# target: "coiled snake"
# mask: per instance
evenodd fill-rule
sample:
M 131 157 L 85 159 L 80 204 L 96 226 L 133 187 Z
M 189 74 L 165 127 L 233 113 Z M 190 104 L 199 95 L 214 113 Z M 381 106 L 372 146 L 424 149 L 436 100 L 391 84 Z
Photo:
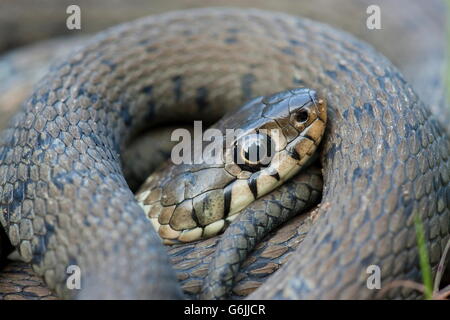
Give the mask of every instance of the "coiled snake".
M 77 297 L 152 298 L 180 298 L 181 294 L 165 250 L 123 178 L 119 155 L 130 137 L 143 128 L 181 119 L 190 120 L 201 118 L 211 122 L 250 98 L 298 87 L 312 88 L 327 101 L 329 122 L 321 153 L 324 188 L 320 215 L 304 241 L 286 265 L 249 297 L 258 298 L 372 298 L 377 292 L 366 287 L 367 267 L 374 264 L 381 268 L 384 281 L 402 278 L 419 279 L 418 256 L 415 240 L 414 215 L 420 214 L 428 232 L 428 239 L 434 265 L 449 238 L 449 141 L 447 133 L 392 64 L 368 46 L 349 35 L 322 24 L 284 14 L 253 10 L 223 9 L 202 9 L 153 16 L 113 28 L 93 38 L 77 53 L 53 68 L 3 135 L 0 150 L 0 189 L 1 221 L 11 242 L 57 294 L 66 297 L 75 296 L 65 285 L 67 265 L 79 265 L 83 273 L 83 288 Z M 391 296 L 410 296 L 410 292 L 394 290 Z

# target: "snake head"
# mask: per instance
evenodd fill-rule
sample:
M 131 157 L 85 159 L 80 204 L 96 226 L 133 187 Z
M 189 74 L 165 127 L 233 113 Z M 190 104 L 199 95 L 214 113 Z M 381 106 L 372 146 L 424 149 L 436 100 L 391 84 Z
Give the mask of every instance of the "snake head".
M 222 134 L 223 154 L 214 153 L 204 155 L 203 163 L 192 163 L 176 165 L 169 162 L 149 177 L 137 195 L 137 199 L 165 243 L 189 242 L 213 236 L 223 231 L 239 212 L 257 199 L 272 191 L 299 172 L 310 160 L 320 142 L 325 130 L 326 122 L 326 102 L 318 97 L 315 91 L 307 88 L 300 88 L 285 91 L 269 96 L 255 98 L 237 110 L 227 115 L 212 127 Z

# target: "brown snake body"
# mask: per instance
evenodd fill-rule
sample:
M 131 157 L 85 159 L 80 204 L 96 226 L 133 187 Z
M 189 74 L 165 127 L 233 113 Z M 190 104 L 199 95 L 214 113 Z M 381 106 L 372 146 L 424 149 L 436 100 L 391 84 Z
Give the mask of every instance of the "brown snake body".
M 12 242 L 58 294 L 72 296 L 64 287 L 64 265 L 76 262 L 87 272 L 85 296 L 136 297 L 177 297 L 173 274 L 164 267 L 157 267 L 165 253 L 152 235 L 122 177 L 117 155 L 130 126 L 137 128 L 143 124 L 136 115 L 142 112 L 159 121 L 169 117 L 180 118 L 189 110 L 192 116 L 218 114 L 223 107 L 232 107 L 252 96 L 301 85 L 314 88 L 327 98 L 331 109 L 331 122 L 322 155 L 325 184 L 323 203 L 329 203 L 303 244 L 294 254 L 291 262 L 254 293 L 253 298 L 371 298 L 375 293 L 365 287 L 366 267 L 375 263 L 384 270 L 385 281 L 405 277 L 417 279 L 418 275 L 413 215 L 420 212 L 427 228 L 434 265 L 449 238 L 448 179 L 448 139 L 445 132 L 393 66 L 371 48 L 347 35 L 320 24 L 286 15 L 254 11 L 217 9 L 168 14 L 151 18 L 113 29 L 93 40 L 78 54 L 56 68 L 28 102 L 26 112 L 19 115 L 5 135 L 0 151 L 3 222 Z M 198 106 L 198 87 L 208 88 L 208 113 Z M 177 99 L 176 88 L 181 76 L 183 101 Z M 245 57 L 232 49 L 236 42 L 246 53 Z M 267 64 L 277 72 L 267 72 L 261 67 Z M 69 204 L 67 196 L 84 200 Z M 392 296 L 403 296 L 409 293 L 395 291 Z

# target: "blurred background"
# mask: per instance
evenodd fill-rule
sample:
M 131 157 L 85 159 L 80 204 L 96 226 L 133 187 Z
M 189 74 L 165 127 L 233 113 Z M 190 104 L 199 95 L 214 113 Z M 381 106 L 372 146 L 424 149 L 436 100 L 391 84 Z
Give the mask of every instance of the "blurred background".
M 442 79 L 450 79 L 450 69 L 446 61 L 446 52 L 448 48 L 445 13 L 449 11 L 447 5 L 450 0 L 428 0 L 425 6 L 421 0 L 276 0 L 117 0 L 1 0 L 0 5 L 0 55 L 0 97 L 0 128 L 4 127 L 6 123 L 21 102 L 28 96 L 34 85 L 48 69 L 50 63 L 55 61 L 83 43 L 88 36 L 111 26 L 145 16 L 169 11 L 211 6 L 250 7 L 299 15 L 323 22 L 344 30 L 368 42 L 396 65 L 431 108 L 438 110 L 437 106 L 443 103 L 446 91 Z M 81 8 L 81 30 L 69 30 L 66 25 L 67 7 L 74 4 Z M 381 10 L 381 30 L 369 30 L 366 25 L 368 5 L 378 5 Z

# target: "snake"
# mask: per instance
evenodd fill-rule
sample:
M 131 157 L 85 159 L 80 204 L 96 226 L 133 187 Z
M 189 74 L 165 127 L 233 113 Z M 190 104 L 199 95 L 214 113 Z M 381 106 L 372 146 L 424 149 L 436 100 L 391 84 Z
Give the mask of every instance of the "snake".
M 142 127 L 180 119 L 216 121 L 220 115 L 255 96 L 266 96 L 274 92 L 301 87 L 313 88 L 327 101 L 329 120 L 320 156 L 324 179 L 323 204 L 319 218 L 287 264 L 252 294 L 249 298 L 371 298 L 376 293 L 366 287 L 366 268 L 374 264 L 380 266 L 386 281 L 401 277 L 419 279 L 418 258 L 415 242 L 414 215 L 420 214 L 426 227 L 434 266 L 449 238 L 448 181 L 448 138 L 445 129 L 393 65 L 370 46 L 345 33 L 320 23 L 286 14 L 249 9 L 228 9 L 222 8 L 174 12 L 147 18 L 113 28 L 93 38 L 77 53 L 53 69 L 26 103 L 2 137 L 0 152 L 0 174 L 2 223 L 11 242 L 57 294 L 64 297 L 74 296 L 65 286 L 65 267 L 70 264 L 80 265 L 85 275 L 81 298 L 105 296 L 119 298 L 178 298 L 181 294 L 172 269 L 168 267 L 167 254 L 141 207 L 137 203 L 123 178 L 119 155 L 130 137 Z M 407 296 L 412 293 L 396 290 L 393 297 Z

